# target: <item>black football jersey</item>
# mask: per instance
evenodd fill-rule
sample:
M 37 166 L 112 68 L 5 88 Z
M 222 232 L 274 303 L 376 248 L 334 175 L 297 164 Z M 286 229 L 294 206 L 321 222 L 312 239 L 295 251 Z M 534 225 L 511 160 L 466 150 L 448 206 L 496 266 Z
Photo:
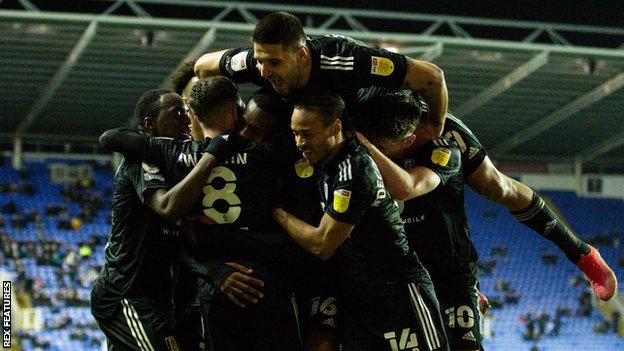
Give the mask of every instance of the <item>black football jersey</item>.
M 112 222 L 111 233 L 105 249 L 105 261 L 101 276 L 105 281 L 108 291 L 120 297 L 138 297 L 147 298 L 157 303 L 170 304 L 173 280 L 171 265 L 175 257 L 180 233 L 179 226 L 167 222 L 156 214 L 144 204 L 146 194 L 150 191 L 167 187 L 164 177 L 158 168 L 140 161 L 123 159 L 115 173 L 114 182 L 114 192 L 112 204 Z
M 269 156 L 272 152 L 270 147 L 250 141 L 231 157 L 222 161 L 214 167 L 205 186 L 196 206 L 196 211 L 200 211 L 219 225 L 219 229 L 223 231 L 224 227 L 245 228 L 256 231 L 270 231 L 276 229 L 271 220 L 271 199 L 275 177 L 273 171 L 275 167 Z M 201 141 L 186 140 L 182 141 L 169 138 L 150 138 L 149 145 L 145 153 L 145 160 L 153 163 L 163 168 L 163 172 L 172 183 L 177 183 L 186 176 L 200 159 L 209 144 L 209 138 Z
M 426 273 L 413 250 L 409 246 L 397 205 L 388 194 L 382 177 L 376 165 L 372 159 L 355 140 L 348 140 L 336 156 L 321 168 L 319 188 L 325 213 L 338 221 L 355 225 L 353 231 L 336 253 L 340 274 L 339 280 L 348 285 L 366 285 L 366 276 L 371 274 L 381 276 L 385 279 L 403 281 Z
M 353 106 L 365 101 L 374 96 L 382 95 L 399 88 L 404 82 L 407 70 L 407 62 L 405 56 L 382 49 L 375 49 L 366 46 L 362 43 L 351 38 L 337 35 L 326 35 L 322 36 L 306 36 L 306 42 L 310 50 L 312 61 L 310 77 L 306 87 L 330 89 L 342 96 L 349 111 Z M 222 57 L 220 63 L 220 70 L 222 74 L 231 78 L 239 83 L 252 83 L 273 90 L 271 83 L 261 76 L 255 60 L 252 47 L 229 49 Z
M 434 172 L 440 177 L 441 181 L 437 188 L 425 195 L 408 200 L 402 204 L 403 208 L 401 214 L 410 243 L 431 275 L 434 282 L 439 278 L 449 274 L 456 274 L 469 273 L 467 264 L 477 261 L 477 253 L 471 241 L 467 218 L 464 207 L 464 193 L 463 176 L 461 170 L 461 155 L 459 146 L 449 139 L 441 138 L 436 138 L 421 147 L 413 153 L 412 158 L 400 161 L 404 169 L 410 169 L 416 166 L 425 166 Z

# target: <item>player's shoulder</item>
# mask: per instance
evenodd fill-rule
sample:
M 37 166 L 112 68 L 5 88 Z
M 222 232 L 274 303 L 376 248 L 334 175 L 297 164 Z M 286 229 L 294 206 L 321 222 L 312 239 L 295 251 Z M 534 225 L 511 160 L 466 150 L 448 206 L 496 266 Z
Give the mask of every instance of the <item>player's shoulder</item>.
M 168 137 L 150 137 L 150 143 L 153 145 L 157 145 L 161 148 L 179 148 L 184 144 L 189 141 L 192 141 L 192 139 L 179 139 Z
M 428 163 L 442 167 L 449 167 L 453 169 L 457 167 L 461 162 L 461 153 L 458 145 L 452 140 L 442 137 L 437 137 L 427 142 L 417 151 L 418 155 L 421 160 L 426 159 Z
M 249 68 L 253 69 L 255 67 L 249 64 L 249 60 L 253 59 L 253 47 L 238 47 L 229 49 L 222 55 L 221 60 L 221 66 L 226 70 L 229 75 L 232 75 L 237 72 L 246 70 Z
M 350 157 L 349 162 L 355 170 L 354 177 L 364 180 L 370 180 L 372 181 L 376 179 L 376 174 L 379 173 L 378 169 L 376 164 L 372 158 L 361 145 L 357 144 L 354 148 L 349 155 Z
M 366 47 L 364 43 L 355 39 L 346 36 L 330 34 L 325 35 L 315 36 L 308 36 L 307 41 L 311 46 L 319 48 L 321 53 L 325 55 L 338 55 L 344 53 L 352 52 L 360 47 Z
M 116 170 L 115 175 L 120 177 L 129 175 L 133 172 L 139 171 L 141 168 L 141 160 L 124 156 L 121 160 Z
M 164 180 L 160 168 L 152 164 L 150 164 L 138 159 L 124 157 L 117 169 L 115 176 L 116 180 L 137 184 L 143 180 L 147 181 L 153 179 Z
M 444 132 L 452 131 L 453 130 L 460 131 L 466 133 L 472 134 L 472 132 L 468 126 L 460 119 L 451 113 L 450 112 L 446 114 L 446 116 L 444 130 Z

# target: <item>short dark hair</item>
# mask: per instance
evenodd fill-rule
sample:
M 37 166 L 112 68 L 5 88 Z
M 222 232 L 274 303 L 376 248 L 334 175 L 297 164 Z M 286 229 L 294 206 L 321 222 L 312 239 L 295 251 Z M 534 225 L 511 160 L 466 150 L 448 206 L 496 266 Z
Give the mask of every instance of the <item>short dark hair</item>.
M 182 64 L 170 77 L 170 81 L 174 92 L 175 92 L 181 96 L 184 89 L 192 78 L 195 76 L 194 69 L 195 64 L 197 60 L 189 61 Z
M 154 89 L 146 92 L 142 95 L 138 101 L 135 106 L 134 114 L 134 118 L 138 120 L 140 126 L 143 126 L 145 116 L 146 117 L 156 117 L 159 113 L 161 106 L 161 97 L 166 94 L 173 93 L 173 90 L 159 89 Z
M 281 44 L 289 50 L 305 43 L 305 36 L 301 22 L 297 17 L 289 13 L 280 11 L 271 13 L 267 15 L 259 21 L 255 27 L 252 38 L 254 43 L 265 44 Z
M 422 109 L 420 104 L 409 91 L 400 91 L 384 95 L 375 97 L 369 100 L 358 108 L 358 115 L 353 122 L 357 130 L 373 140 L 386 139 L 396 140 L 415 130 L 419 123 Z
M 257 106 L 266 112 L 276 117 L 280 121 L 289 121 L 293 110 L 293 104 L 290 102 L 266 88 L 260 88 L 253 93 L 250 100 L 253 100 Z
M 323 117 L 323 122 L 324 126 L 328 126 L 336 120 L 342 118 L 345 112 L 345 105 L 344 101 L 340 95 L 329 90 L 321 89 L 302 89 L 297 91 L 295 95 L 294 106 L 295 109 L 302 109 L 311 110 Z
M 236 103 L 239 99 L 239 90 L 235 83 L 229 78 L 222 76 L 213 76 L 205 79 L 200 79 L 193 87 L 189 95 L 188 102 L 189 106 L 201 122 L 206 125 L 212 125 L 216 118 L 221 117 L 214 113 L 216 109 L 222 106 L 227 102 Z

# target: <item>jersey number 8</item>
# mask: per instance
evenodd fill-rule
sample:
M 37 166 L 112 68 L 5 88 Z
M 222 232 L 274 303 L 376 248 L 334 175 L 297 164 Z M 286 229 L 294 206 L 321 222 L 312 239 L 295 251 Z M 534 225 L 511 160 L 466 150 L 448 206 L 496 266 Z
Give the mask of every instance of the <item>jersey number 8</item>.
M 204 197 L 202 201 L 203 211 L 206 216 L 219 224 L 227 224 L 234 223 L 239 217 L 241 213 L 241 202 L 239 197 L 234 193 L 236 189 L 236 176 L 228 167 L 218 166 L 213 169 L 209 178 L 203 189 Z

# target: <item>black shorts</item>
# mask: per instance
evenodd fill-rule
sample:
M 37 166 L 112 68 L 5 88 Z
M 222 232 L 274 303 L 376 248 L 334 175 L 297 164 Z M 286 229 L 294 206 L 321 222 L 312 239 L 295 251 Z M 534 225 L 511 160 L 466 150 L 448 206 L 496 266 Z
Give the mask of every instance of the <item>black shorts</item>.
M 344 316 L 342 341 L 344 351 L 378 351 L 385 350 L 392 351 L 417 349 L 421 351 L 442 350 L 448 350 L 447 340 L 439 311 L 439 307 L 432 284 L 428 282 L 408 283 L 410 284 L 389 282 L 376 287 L 376 293 L 369 293 L 367 297 L 357 296 L 347 293 L 344 298 Z
M 477 138 L 472 132 L 461 120 L 449 113 L 448 112 L 444 128 L 443 136 L 455 141 L 460 148 L 461 153 L 462 167 L 464 179 L 468 177 L 480 166 L 487 155 L 486 150 Z
M 334 335 L 338 335 L 339 314 L 340 310 L 336 286 L 331 274 L 331 266 L 325 261 L 314 259 L 306 262 L 291 273 L 296 277 L 294 278 L 295 295 L 297 299 L 302 335 L 305 340 L 307 334 L 316 333 L 329 333 Z
M 204 326 L 202 312 L 199 306 L 186 306 L 179 309 L 176 316 L 175 335 L 181 350 L 205 350 L 205 341 Z
M 303 349 L 299 326 L 299 319 L 297 306 L 293 295 L 280 294 L 276 295 L 265 289 L 263 298 L 256 304 L 248 304 L 244 309 L 223 298 L 215 298 L 207 308 L 207 320 L 206 326 L 209 339 L 206 346 L 207 350 L 224 351 L 252 350 L 257 351 L 295 351 Z
M 451 349 L 470 350 L 477 350 L 481 348 L 483 338 L 481 330 L 481 317 L 479 308 L 478 289 L 477 291 L 478 280 L 473 274 L 465 274 L 451 279 L 447 278 L 440 282 L 435 281 L 435 287 L 440 305 L 443 319 Z
M 97 323 L 106 336 L 109 350 L 122 351 L 175 351 L 179 350 L 173 329 L 173 313 L 156 307 L 150 302 L 138 299 L 124 298 L 118 304 L 118 308 L 109 315 L 104 316 L 93 313 Z

